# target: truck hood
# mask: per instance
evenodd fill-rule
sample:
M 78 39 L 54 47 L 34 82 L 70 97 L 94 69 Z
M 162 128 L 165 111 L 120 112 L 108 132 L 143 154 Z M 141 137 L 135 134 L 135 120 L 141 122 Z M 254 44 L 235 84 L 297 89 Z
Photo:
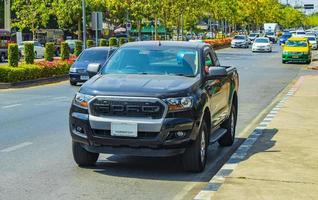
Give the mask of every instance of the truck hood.
M 196 86 L 199 81 L 199 77 L 169 76 L 171 75 L 135 75 L 110 74 L 106 75 L 97 75 L 93 77 L 82 86 L 80 90 L 81 93 L 97 96 L 95 95 L 123 96 L 136 96 L 159 97 L 185 95 L 186 95 Z

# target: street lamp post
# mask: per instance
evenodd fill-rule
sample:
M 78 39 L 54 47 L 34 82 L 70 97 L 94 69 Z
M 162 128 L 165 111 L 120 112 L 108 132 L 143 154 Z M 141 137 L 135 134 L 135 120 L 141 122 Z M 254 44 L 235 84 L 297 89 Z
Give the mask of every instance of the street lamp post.
M 86 47 L 86 7 L 85 0 L 82 0 L 82 15 L 83 31 L 83 49 L 87 48 Z

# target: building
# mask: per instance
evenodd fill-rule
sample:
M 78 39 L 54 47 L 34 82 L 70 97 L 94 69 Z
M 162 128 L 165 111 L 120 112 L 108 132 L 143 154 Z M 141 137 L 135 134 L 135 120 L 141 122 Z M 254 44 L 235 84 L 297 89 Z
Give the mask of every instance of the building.
M 11 21 L 10 4 L 10 0 L 0 0 L 0 29 L 5 29 L 10 31 L 11 29 Z

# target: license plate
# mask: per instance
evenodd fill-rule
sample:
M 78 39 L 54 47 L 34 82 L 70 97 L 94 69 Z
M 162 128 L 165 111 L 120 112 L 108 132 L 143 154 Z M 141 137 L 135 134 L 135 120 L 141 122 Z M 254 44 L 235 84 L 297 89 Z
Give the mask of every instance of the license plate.
M 80 76 L 80 79 L 83 80 L 88 80 L 89 78 L 89 76 Z
M 300 57 L 295 55 L 293 56 L 291 57 L 293 58 L 298 58 Z
M 125 123 L 123 122 L 119 123 L 115 122 L 112 122 L 111 125 L 111 136 L 131 137 L 137 137 L 137 124 L 135 123 Z

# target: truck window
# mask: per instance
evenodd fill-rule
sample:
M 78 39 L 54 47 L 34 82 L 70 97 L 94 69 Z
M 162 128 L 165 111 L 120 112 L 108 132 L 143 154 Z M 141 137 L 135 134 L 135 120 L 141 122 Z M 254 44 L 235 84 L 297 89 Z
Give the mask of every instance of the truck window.
M 207 75 L 209 72 L 209 68 L 215 65 L 214 64 L 212 57 L 211 59 L 211 56 L 209 52 L 205 55 L 205 63 L 204 70 Z

